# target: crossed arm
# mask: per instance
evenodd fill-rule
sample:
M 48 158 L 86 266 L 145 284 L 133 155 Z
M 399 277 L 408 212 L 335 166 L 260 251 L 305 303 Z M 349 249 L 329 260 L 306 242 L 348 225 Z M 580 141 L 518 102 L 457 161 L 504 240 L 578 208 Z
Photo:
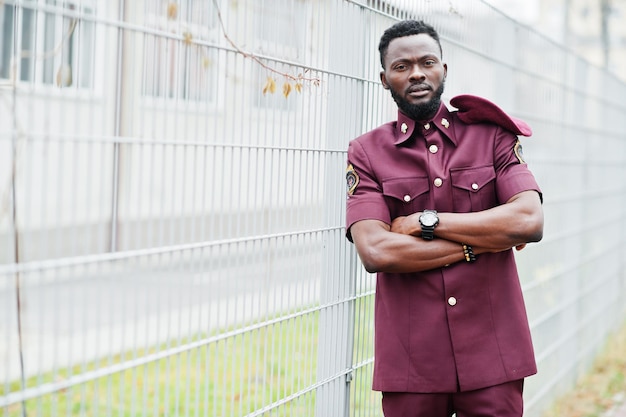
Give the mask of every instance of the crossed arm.
M 418 213 L 394 219 L 390 225 L 378 220 L 363 220 L 352 224 L 350 231 L 358 253 L 366 269 L 370 272 L 416 272 L 441 267 L 465 259 L 461 243 L 471 245 L 475 254 L 503 251 L 515 247 L 522 249 L 526 243 L 540 241 L 543 234 L 543 212 L 539 196 L 536 191 L 524 191 L 512 197 L 504 204 L 484 211 L 469 213 L 439 213 L 439 224 L 435 230 L 435 240 L 427 241 L 422 239 Z

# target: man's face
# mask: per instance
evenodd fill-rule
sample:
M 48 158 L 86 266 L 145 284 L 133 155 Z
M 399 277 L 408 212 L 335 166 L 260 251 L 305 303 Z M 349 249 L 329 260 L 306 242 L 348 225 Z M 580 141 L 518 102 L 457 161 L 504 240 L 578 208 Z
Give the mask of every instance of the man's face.
M 441 62 L 439 46 L 433 38 L 425 34 L 419 34 L 394 39 L 390 42 L 384 59 L 385 67 L 381 74 L 381 80 L 384 87 L 390 90 L 391 94 L 401 111 L 417 121 L 424 121 L 432 117 L 439 110 L 441 96 L 444 90 L 445 79 L 447 72 L 447 65 Z

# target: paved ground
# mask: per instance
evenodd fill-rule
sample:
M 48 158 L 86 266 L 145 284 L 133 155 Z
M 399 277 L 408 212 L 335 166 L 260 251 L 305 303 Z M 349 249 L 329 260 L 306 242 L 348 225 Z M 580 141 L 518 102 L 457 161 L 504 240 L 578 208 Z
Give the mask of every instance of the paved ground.
M 621 402 L 619 405 L 612 409 L 607 412 L 603 417 L 626 417 L 626 393 L 624 393 L 621 397 Z

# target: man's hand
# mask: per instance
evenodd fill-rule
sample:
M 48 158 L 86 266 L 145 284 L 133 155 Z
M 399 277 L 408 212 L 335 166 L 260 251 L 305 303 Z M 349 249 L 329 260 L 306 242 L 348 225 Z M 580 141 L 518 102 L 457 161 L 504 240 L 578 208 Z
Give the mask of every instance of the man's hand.
M 409 221 L 407 216 L 401 216 L 392 220 L 391 227 L 391 232 L 410 235 L 409 228 Z
M 421 211 L 408 216 L 400 216 L 392 220 L 391 227 L 391 232 L 414 236 L 415 237 L 421 237 L 421 226 L 419 222 L 419 216 L 421 215 Z

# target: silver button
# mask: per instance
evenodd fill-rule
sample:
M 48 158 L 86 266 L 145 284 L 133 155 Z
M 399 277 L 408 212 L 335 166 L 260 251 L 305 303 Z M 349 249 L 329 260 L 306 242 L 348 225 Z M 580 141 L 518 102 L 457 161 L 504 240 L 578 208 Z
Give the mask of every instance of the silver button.
M 424 125 L 424 129 L 426 130 L 429 130 L 430 129 L 430 125 L 431 124 L 427 123 Z
M 477 190 L 479 188 L 477 183 L 473 183 L 471 186 L 471 187 L 473 190 Z
M 435 178 L 434 183 L 435 187 L 441 187 L 442 183 L 443 185 L 443 180 L 440 178 Z
M 403 198 L 405 202 L 409 202 L 411 199 L 410 195 L 405 195 Z
M 434 154 L 437 153 L 438 149 L 437 145 L 433 145 L 435 144 L 429 146 L 429 151 Z
M 454 297 L 449 297 L 447 301 L 450 306 L 455 306 L 457 303 L 457 299 Z

